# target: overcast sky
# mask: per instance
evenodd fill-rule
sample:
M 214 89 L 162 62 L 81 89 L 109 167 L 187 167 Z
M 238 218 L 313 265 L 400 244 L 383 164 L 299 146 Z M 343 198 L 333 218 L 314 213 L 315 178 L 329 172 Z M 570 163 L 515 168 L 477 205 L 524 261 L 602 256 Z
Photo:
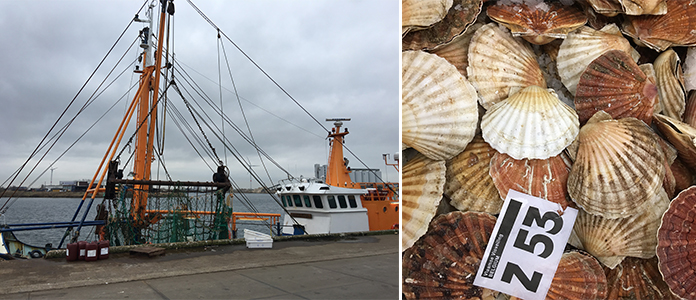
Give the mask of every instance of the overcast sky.
M 196 5 L 231 39 L 315 117 L 328 128 L 332 126 L 325 118 L 349 117 L 347 146 L 370 167 L 382 169 L 383 178 L 395 182 L 399 177 L 392 167 L 386 168 L 381 154 L 390 152 L 390 157 L 399 150 L 399 45 L 400 41 L 399 4 L 397 0 L 367 1 L 270 1 L 192 0 Z M 59 116 L 142 5 L 142 1 L 0 1 L 0 150 L 0 183 L 4 182 L 26 159 Z M 294 176 L 312 177 L 314 163 L 325 164 L 328 156 L 326 133 L 227 41 L 222 39 L 233 78 L 256 143 Z M 53 182 L 92 178 L 133 94 L 126 89 L 139 78 L 127 64 L 135 60 L 141 48 L 128 48 L 144 25 L 135 22 L 58 125 L 63 126 L 87 100 L 124 52 L 124 59 L 115 72 L 127 71 L 76 119 L 74 123 L 23 186 L 37 179 L 33 188 L 50 182 L 50 171 L 36 178 L 101 115 L 124 95 L 111 112 L 54 165 Z M 177 0 L 173 26 L 173 49 L 177 59 L 216 105 L 220 105 L 217 32 L 184 1 Z M 210 181 L 212 174 L 168 116 L 164 155 L 167 169 L 175 180 Z M 222 60 L 223 110 L 235 124 L 247 131 L 223 56 Z M 241 187 L 249 187 L 249 177 L 223 147 L 218 138 L 199 120 L 219 157 L 229 165 L 232 177 Z M 256 171 L 264 175 L 257 153 L 225 124 L 225 132 L 241 155 L 250 160 Z M 172 93 L 171 102 L 187 119 L 198 134 L 197 128 L 181 99 Z M 217 126 L 221 126 L 221 120 L 199 96 L 188 99 L 202 104 Z M 274 183 L 285 176 L 266 161 Z M 153 163 L 153 178 L 164 179 L 162 168 Z M 352 168 L 363 168 L 355 158 L 346 153 Z M 132 123 L 119 151 L 134 129 Z M 129 151 L 127 147 L 120 159 L 128 161 Z M 12 185 L 18 185 L 23 175 Z M 33 167 L 35 159 L 26 168 Z

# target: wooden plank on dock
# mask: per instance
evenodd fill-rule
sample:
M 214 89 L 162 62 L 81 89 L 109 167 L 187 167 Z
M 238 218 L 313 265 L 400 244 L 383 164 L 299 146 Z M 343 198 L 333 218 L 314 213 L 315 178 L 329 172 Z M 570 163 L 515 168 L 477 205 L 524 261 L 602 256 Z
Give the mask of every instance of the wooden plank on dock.
M 138 247 L 130 250 L 130 254 L 133 255 L 146 255 L 149 257 L 164 255 L 165 253 L 165 249 L 156 247 L 145 246 L 143 247 Z

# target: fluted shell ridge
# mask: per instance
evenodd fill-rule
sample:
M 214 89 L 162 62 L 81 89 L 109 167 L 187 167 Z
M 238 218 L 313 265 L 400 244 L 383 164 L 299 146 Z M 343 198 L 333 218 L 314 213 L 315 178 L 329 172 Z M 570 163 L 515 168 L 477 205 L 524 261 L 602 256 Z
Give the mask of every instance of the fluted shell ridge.
M 410 247 L 418 238 L 426 232 L 428 225 L 434 216 L 442 196 L 445 179 L 445 161 L 433 161 L 422 155 L 417 155 L 416 157 L 407 162 L 404 166 L 402 176 L 402 186 L 401 190 L 402 196 L 402 220 L 401 225 L 402 245 L 403 249 Z
M 597 260 L 590 255 L 576 251 L 563 253 L 547 295 L 545 299 L 590 300 L 598 300 L 606 298 L 607 288 L 607 279 L 601 266 Z
M 655 133 L 644 123 L 637 119 L 629 117 L 617 120 L 607 120 L 595 122 L 588 122 L 580 131 L 578 138 L 579 145 L 576 158 L 568 178 L 568 193 L 575 202 L 589 213 L 600 215 L 606 218 L 624 218 L 638 213 L 642 206 L 647 202 L 661 189 L 665 172 L 664 165 L 664 155 L 660 149 Z
M 483 26 L 475 32 L 470 44 L 468 57 L 469 65 L 467 69 L 468 78 L 478 91 L 480 104 L 486 109 L 508 97 L 511 90 L 516 90 L 534 85 L 546 88 L 546 83 L 533 51 L 526 43 L 513 37 L 510 33 L 494 24 L 490 23 Z
M 403 143 L 417 150 L 431 159 L 440 160 L 449 159 L 464 150 L 475 134 L 478 120 L 477 95 L 473 86 L 458 72 L 456 68 L 441 57 L 420 51 L 407 51 L 402 53 L 403 66 L 402 73 L 402 135 Z
M 481 124 L 483 138 L 495 149 L 501 153 L 505 153 L 516 159 L 545 159 L 557 155 L 571 143 L 577 135 L 579 130 L 579 123 L 577 115 L 573 109 L 561 102 L 554 93 L 537 86 L 529 86 L 518 92 L 507 99 L 493 106 L 483 117 Z
M 575 95 L 577 86 L 581 75 L 589 64 L 605 52 L 611 50 L 620 50 L 626 52 L 632 57 L 634 61 L 638 61 L 640 55 L 623 36 L 616 25 L 610 24 L 599 30 L 595 30 L 587 26 L 581 28 L 574 32 L 568 34 L 560 46 L 557 61 L 558 73 L 562 82 L 571 93 Z
M 684 84 L 683 72 L 681 68 L 680 59 L 674 50 L 670 49 L 659 55 L 653 64 L 655 69 L 658 90 L 660 97 L 660 103 L 662 107 L 662 114 L 673 118 L 681 120 L 684 114 L 686 105 L 686 90 Z
M 671 203 L 664 215 L 658 233 L 658 244 L 656 252 L 659 262 L 659 269 L 671 291 L 678 296 L 687 299 L 696 299 L 696 263 L 692 260 L 696 255 L 696 248 L 694 244 L 696 237 L 696 223 L 695 219 L 696 213 L 696 185 L 682 191 Z
M 446 163 L 446 181 L 444 189 L 444 193 L 450 200 L 450 204 L 461 211 L 480 211 L 495 214 L 499 213 L 503 203 L 503 199 L 501 199 L 489 173 L 491 159 L 497 152 L 479 136 L 477 135 L 464 151 L 453 158 Z

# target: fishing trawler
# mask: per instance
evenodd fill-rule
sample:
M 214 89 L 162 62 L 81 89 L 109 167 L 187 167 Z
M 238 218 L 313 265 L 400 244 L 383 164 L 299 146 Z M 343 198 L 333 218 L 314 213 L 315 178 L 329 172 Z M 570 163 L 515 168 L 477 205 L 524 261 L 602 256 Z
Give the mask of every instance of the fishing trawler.
M 345 117 L 340 119 L 327 119 L 327 121 L 335 121 L 331 132 L 328 136 L 331 149 L 325 182 L 315 178 L 309 179 L 302 178 L 298 179 L 281 181 L 277 189 L 278 194 L 287 212 L 283 221 L 283 235 L 338 233 L 397 229 L 399 224 L 398 183 L 353 183 L 349 175 L 351 171 L 343 154 L 344 138 L 349 133 L 347 129 L 341 132 L 342 121 L 351 121 Z
M 119 125 L 72 218 L 66 222 L 23 224 L 6 224 L 0 230 L 0 257 L 44 257 L 47 251 L 83 240 L 89 231 L 93 231 L 98 240 L 108 240 L 113 245 L 150 244 L 225 239 L 234 238 L 236 214 L 232 209 L 232 198 L 245 196 L 231 194 L 240 187 L 230 178 L 228 167 L 218 155 L 209 138 L 214 135 L 228 151 L 235 154 L 235 148 L 227 146 L 230 140 L 214 126 L 211 118 L 191 104 L 193 95 L 203 95 L 198 85 L 189 83 L 189 76 L 170 52 L 169 36 L 165 31 L 174 13 L 172 0 L 160 0 L 158 19 L 156 5 L 150 4 L 144 18 L 135 15 L 134 22 L 143 24 L 137 47 L 142 48 L 135 71 L 139 77 L 135 94 L 127 106 Z M 312 214 L 301 211 L 292 196 L 293 204 L 285 198 L 275 198 L 275 190 L 264 186 L 264 190 L 281 205 L 291 220 L 278 225 L 272 221 L 280 217 L 259 213 L 246 213 L 243 218 L 262 220 L 270 227 L 279 225 L 284 233 L 316 233 L 358 231 L 389 229 L 398 226 L 398 200 L 393 185 L 360 186 L 345 179 L 349 171 L 343 164 L 342 174 L 330 176 L 326 183 L 318 183 L 307 190 L 339 192 L 337 209 L 355 210 L 357 218 L 346 218 L 338 214 L 330 214 L 330 223 L 337 227 L 324 230 L 311 224 Z M 164 143 L 163 131 L 166 117 L 184 128 L 203 149 L 199 155 L 208 155 L 206 163 L 211 163 L 212 181 L 184 181 L 172 179 L 167 172 L 159 145 Z M 12 233 L 19 230 L 41 230 L 47 228 L 64 228 L 65 232 L 58 245 L 33 246 L 22 243 Z M 346 132 L 339 133 L 340 124 L 329 135 L 333 144 L 330 164 L 340 171 L 343 157 L 341 145 Z M 278 166 L 249 136 L 237 130 L 242 139 L 258 150 L 259 154 Z M 240 154 L 234 157 L 262 185 L 262 181 Z M 160 180 L 154 173 L 153 162 L 161 162 L 165 180 Z M 315 204 L 312 208 L 332 209 L 334 205 L 326 193 L 325 206 Z M 182 100 L 184 108 L 178 111 L 170 102 L 172 97 Z M 288 182 L 310 183 L 306 180 L 288 175 Z M 87 220 L 87 213 L 96 207 L 97 213 L 95 220 Z M 227 37 L 218 28 L 218 39 Z M 230 122 L 225 115 L 219 112 L 224 122 Z M 46 144 L 39 144 L 36 149 L 42 149 Z M 182 116 L 189 112 L 188 121 Z M 320 220 L 320 214 L 316 214 L 316 220 Z M 154 27 L 156 19 L 160 25 Z

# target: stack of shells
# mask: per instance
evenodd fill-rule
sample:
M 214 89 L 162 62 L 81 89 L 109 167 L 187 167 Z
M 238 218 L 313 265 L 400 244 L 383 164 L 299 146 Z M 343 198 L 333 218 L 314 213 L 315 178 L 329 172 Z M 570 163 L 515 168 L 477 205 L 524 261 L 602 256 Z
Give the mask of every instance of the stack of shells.
M 402 149 L 405 160 L 402 175 L 402 200 L 403 296 L 408 299 L 445 298 L 492 299 L 506 296 L 472 285 L 476 271 L 507 192 L 512 189 L 558 203 L 559 209 L 578 208 L 579 214 L 547 299 L 610 299 L 627 298 L 650 299 L 696 299 L 696 167 L 696 1 L 664 0 L 595 0 L 573 1 L 514 0 L 402 0 Z

